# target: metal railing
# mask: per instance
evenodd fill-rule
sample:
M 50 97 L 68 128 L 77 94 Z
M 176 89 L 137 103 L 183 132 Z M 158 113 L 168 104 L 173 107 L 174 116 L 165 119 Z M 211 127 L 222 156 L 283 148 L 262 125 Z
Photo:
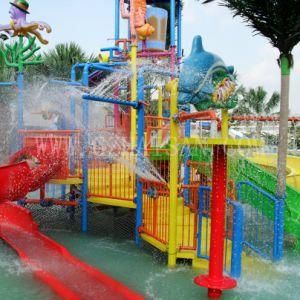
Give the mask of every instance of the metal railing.
M 224 256 L 224 270 L 232 276 L 236 278 L 240 277 L 241 273 L 243 243 L 243 229 L 244 217 L 242 205 L 238 202 L 227 199 L 226 208 L 226 215 L 225 242 L 224 247 L 225 251 Z M 210 223 L 211 199 L 211 194 L 212 188 L 207 186 L 201 186 L 198 191 L 199 195 L 198 220 L 197 249 L 197 257 L 209 260 L 210 240 L 210 232 L 211 228 Z
M 283 256 L 284 215 L 284 201 L 266 192 L 262 189 L 250 182 L 244 181 L 237 184 L 237 200 L 244 205 L 245 214 L 244 245 L 266 259 L 270 259 L 275 261 L 280 260 Z

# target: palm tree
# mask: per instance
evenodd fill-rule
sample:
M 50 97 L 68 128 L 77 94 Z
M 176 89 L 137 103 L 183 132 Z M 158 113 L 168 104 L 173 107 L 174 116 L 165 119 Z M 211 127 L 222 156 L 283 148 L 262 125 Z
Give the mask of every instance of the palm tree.
M 242 85 L 237 92 L 240 96 L 240 101 L 239 99 L 238 105 L 233 111 L 233 115 L 247 115 L 264 116 L 272 114 L 278 106 L 280 102 L 280 97 L 279 93 L 275 92 L 272 95 L 268 100 L 267 96 L 267 92 L 260 85 L 257 89 L 251 88 L 247 91 Z M 256 133 L 257 139 L 261 137 L 262 126 L 262 122 L 257 122 L 256 129 Z
M 282 199 L 285 197 L 286 185 L 286 160 L 288 144 L 288 124 L 289 102 L 290 71 L 293 65 L 293 57 L 292 52 L 294 48 L 300 41 L 300 0 L 212 0 L 207 0 L 202 3 L 209 3 L 214 1 L 218 1 L 221 5 L 227 7 L 233 12 L 234 16 L 239 16 L 254 29 L 255 32 L 267 38 L 272 45 L 279 50 L 280 54 L 278 61 L 281 71 L 281 92 L 280 115 L 279 142 L 278 151 L 277 174 L 277 196 Z
M 63 78 L 65 79 L 70 77 L 70 71 L 73 64 L 80 62 L 95 61 L 95 56 L 88 56 L 82 48 L 77 44 L 73 42 L 62 44 L 57 44 L 53 49 L 43 55 L 44 65 L 41 70 L 42 73 L 47 76 Z

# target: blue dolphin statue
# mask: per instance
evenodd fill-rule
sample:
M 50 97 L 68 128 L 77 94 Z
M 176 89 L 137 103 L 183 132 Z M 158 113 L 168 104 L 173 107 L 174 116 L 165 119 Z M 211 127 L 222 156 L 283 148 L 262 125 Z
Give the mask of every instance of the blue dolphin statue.
M 227 67 L 219 56 L 204 50 L 201 36 L 196 36 L 193 41 L 192 50 L 190 56 L 185 59 L 179 79 L 179 93 L 178 102 L 181 109 L 187 108 L 189 104 L 193 104 L 197 110 L 204 110 L 212 108 L 234 108 L 237 103 L 237 99 L 231 97 L 235 88 L 235 84 L 233 76 L 234 69 L 232 66 Z

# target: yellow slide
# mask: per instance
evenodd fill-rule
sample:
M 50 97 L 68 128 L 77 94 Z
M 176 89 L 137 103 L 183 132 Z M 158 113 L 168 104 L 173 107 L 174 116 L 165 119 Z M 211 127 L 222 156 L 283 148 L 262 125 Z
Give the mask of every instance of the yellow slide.
M 300 157 L 292 156 L 288 156 L 287 159 L 287 184 L 291 186 L 300 191 Z M 251 157 L 247 157 L 250 161 L 259 165 L 275 175 L 276 175 L 277 155 L 277 154 L 255 152 Z

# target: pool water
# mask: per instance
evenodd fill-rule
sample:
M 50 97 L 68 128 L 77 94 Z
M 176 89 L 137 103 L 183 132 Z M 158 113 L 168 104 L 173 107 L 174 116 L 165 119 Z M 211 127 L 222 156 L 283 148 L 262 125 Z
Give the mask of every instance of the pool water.
M 207 299 L 205 290 L 194 285 L 193 278 L 200 272 L 187 265 L 181 265 L 174 269 L 167 269 L 165 257 L 157 251 L 147 247 L 137 248 L 132 240 L 117 239 L 109 236 L 90 234 L 83 234 L 66 230 L 46 230 L 48 235 L 67 247 L 74 255 L 112 276 L 145 295 L 147 299 Z M 298 253 L 288 252 L 283 261 L 275 265 L 267 262 L 256 262 L 244 270 L 243 277 L 239 283 L 237 290 L 225 292 L 223 299 L 259 299 L 263 300 L 286 299 L 299 299 L 300 285 L 300 261 Z M 52 300 L 58 298 L 47 287 L 35 280 L 30 271 L 22 266 L 16 254 L 1 241 L 0 248 L 0 299 L 46 299 Z

